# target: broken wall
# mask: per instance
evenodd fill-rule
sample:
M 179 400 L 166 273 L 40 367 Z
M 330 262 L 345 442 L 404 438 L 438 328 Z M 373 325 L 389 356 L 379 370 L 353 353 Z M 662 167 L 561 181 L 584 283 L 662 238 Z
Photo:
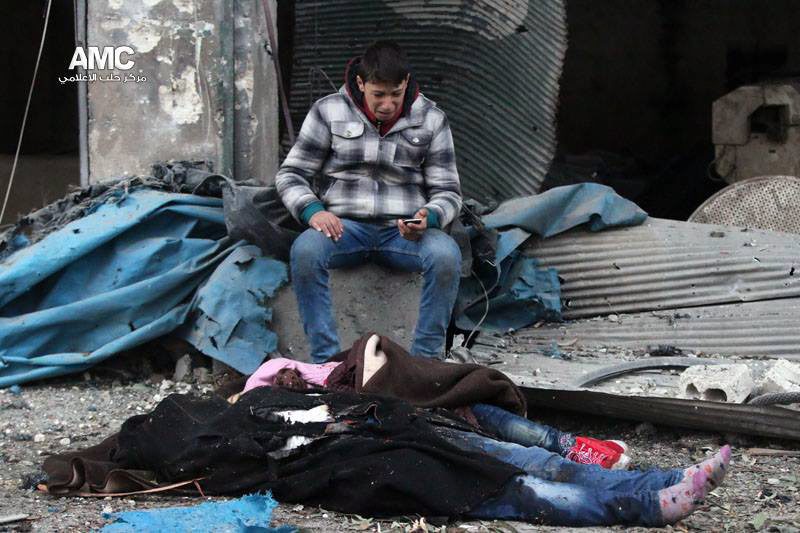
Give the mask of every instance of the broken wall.
M 571 0 L 566 4 L 569 39 L 562 80 L 558 124 L 560 152 L 581 153 L 595 148 L 639 156 L 649 161 L 660 161 L 685 154 L 698 144 L 711 151 L 711 103 L 735 87 L 765 78 L 800 73 L 800 41 L 795 37 L 800 21 L 800 11 L 792 0 L 745 0 L 734 2 L 719 0 L 666 1 L 662 0 L 610 0 L 603 2 L 588 0 Z
M 149 173 L 152 162 L 173 159 L 204 160 L 212 162 L 214 170 L 239 178 L 271 176 L 277 169 L 277 95 L 274 72 L 266 47 L 266 26 L 261 2 L 246 0 L 227 2 L 207 0 L 87 0 L 87 46 L 131 46 L 136 52 L 128 58 L 136 62 L 130 71 L 116 71 L 123 77 L 127 74 L 146 77 L 144 82 L 87 82 L 89 176 L 91 183 L 113 176 Z M 270 9 L 275 10 L 275 0 L 269 0 Z

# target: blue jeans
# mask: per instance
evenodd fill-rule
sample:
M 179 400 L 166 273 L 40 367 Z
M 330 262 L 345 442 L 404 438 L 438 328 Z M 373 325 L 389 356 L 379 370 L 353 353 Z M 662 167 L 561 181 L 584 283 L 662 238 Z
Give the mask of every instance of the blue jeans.
M 467 451 L 481 452 L 518 467 L 527 473 L 510 480 L 499 494 L 469 511 L 468 516 L 473 518 L 515 520 L 563 526 L 582 526 L 624 524 L 654 526 L 663 525 L 657 492 L 681 481 L 684 475 L 683 469 L 638 471 L 608 470 L 598 466 L 575 463 L 538 447 L 527 447 L 499 441 L 473 433 L 441 428 L 438 432 L 450 442 Z
M 482 429 L 497 436 L 500 440 L 521 445 L 527 447 L 535 446 L 563 455 L 576 443 L 573 434 L 562 432 L 554 428 L 537 423 L 493 405 L 483 404 L 474 404 L 471 409 Z
M 362 264 L 369 261 L 394 269 L 410 272 L 423 272 L 423 285 L 418 319 L 410 352 L 414 355 L 437 357 L 443 353 L 445 336 L 459 287 L 461 257 L 459 247 L 450 236 L 438 229 L 427 229 L 419 241 L 409 241 L 400 236 L 398 228 L 394 226 L 389 227 L 342 218 L 344 232 L 338 243 L 313 229 L 305 230 L 295 241 L 291 250 L 291 269 L 292 281 L 305 333 L 310 343 L 312 360 L 318 363 L 341 351 L 333 313 L 329 285 L 329 270 Z M 389 307 L 393 302 L 382 302 Z

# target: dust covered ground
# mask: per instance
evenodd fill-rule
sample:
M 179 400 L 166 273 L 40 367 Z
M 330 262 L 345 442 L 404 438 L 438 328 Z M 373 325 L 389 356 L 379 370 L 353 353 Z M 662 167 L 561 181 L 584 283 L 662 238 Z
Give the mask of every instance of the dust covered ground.
M 145 496 L 118 498 L 55 498 L 35 490 L 40 465 L 48 455 L 95 444 L 118 429 L 129 416 L 149 412 L 163 396 L 175 392 L 213 394 L 213 386 L 204 379 L 199 383 L 176 383 L 151 369 L 138 376 L 119 370 L 100 369 L 84 374 L 44 381 L 22 387 L 18 393 L 0 388 L 0 517 L 25 513 L 25 519 L 0 526 L 1 531 L 87 531 L 98 528 L 109 522 L 103 515 L 110 512 L 171 506 L 188 506 L 200 501 L 183 497 Z M 632 445 L 637 466 L 679 467 L 700 460 L 725 442 L 731 441 L 734 447 L 732 472 L 722 487 L 714 491 L 703 507 L 688 519 L 671 528 L 650 531 L 800 531 L 800 457 L 790 455 L 760 456 L 747 452 L 752 448 L 800 449 L 799 444 L 702 433 L 606 419 L 593 419 L 558 413 L 540 413 L 539 420 L 578 433 L 603 438 L 620 438 Z M 280 505 L 274 515 L 273 525 L 290 524 L 307 531 L 411 531 L 415 517 L 381 521 L 295 505 Z M 514 522 L 471 521 L 449 524 L 446 531 L 564 531 L 570 529 L 538 526 Z M 614 531 L 624 527 L 579 529 L 583 531 Z M 444 531 L 441 527 L 427 525 L 428 531 Z M 643 528 L 627 528 L 631 531 L 647 531 Z

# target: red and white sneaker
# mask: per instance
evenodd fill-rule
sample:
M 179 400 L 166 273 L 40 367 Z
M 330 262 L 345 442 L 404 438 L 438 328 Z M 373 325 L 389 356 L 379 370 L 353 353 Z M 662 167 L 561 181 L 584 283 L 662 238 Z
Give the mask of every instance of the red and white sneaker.
M 607 469 L 627 469 L 631 463 L 631 457 L 626 453 L 630 450 L 624 442 L 616 440 L 600 440 L 588 437 L 577 436 L 575 443 L 565 455 L 566 459 L 583 464 L 596 464 Z

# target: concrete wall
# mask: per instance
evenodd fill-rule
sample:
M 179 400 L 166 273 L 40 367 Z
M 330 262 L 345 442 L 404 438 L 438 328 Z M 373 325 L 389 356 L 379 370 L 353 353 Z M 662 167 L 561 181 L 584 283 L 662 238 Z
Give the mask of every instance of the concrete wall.
M 278 53 L 269 49 L 263 6 L 261 0 L 236 0 L 235 5 L 235 24 L 236 88 L 234 145 L 235 175 L 237 179 L 254 178 L 267 184 L 273 180 L 279 164 L 279 104 L 277 79 L 271 53 Z M 273 25 L 277 24 L 276 2 L 272 0 L 270 4 Z
M 115 72 L 123 76 L 128 73 L 147 77 L 143 82 L 88 82 L 88 125 L 89 170 L 91 182 L 114 176 L 148 173 L 152 162 L 173 159 L 204 160 L 212 161 L 215 170 L 243 178 L 274 173 L 277 162 L 277 96 L 272 65 L 263 60 L 265 35 L 260 3 L 253 0 L 226 2 L 208 0 L 87 0 L 87 45 L 92 46 L 130 46 L 134 48 L 134 69 Z

